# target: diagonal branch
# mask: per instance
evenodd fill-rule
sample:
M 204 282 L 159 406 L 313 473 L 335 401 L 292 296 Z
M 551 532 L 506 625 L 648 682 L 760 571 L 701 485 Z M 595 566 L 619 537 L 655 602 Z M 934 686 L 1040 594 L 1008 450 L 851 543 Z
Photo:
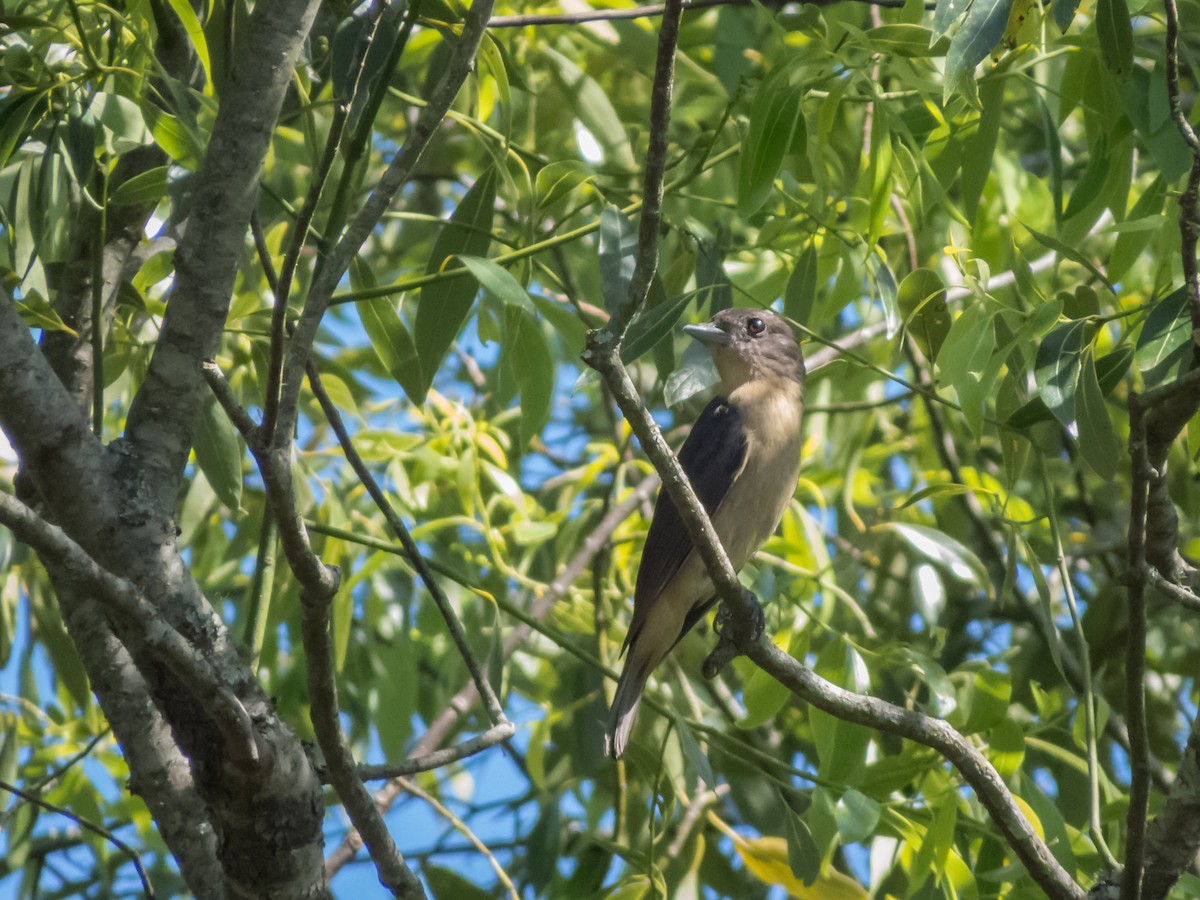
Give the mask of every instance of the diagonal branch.
M 61 529 L 48 523 L 14 497 L 0 492 L 0 523 L 9 528 L 17 538 L 35 549 L 48 567 L 53 567 L 61 578 L 90 592 L 105 604 L 139 644 L 143 645 L 167 666 L 189 689 L 196 701 L 219 727 L 235 760 L 240 763 L 256 760 L 259 753 L 252 723 L 241 703 L 177 630 L 173 628 L 133 584 L 105 570 Z
M 222 408 L 245 437 L 259 467 L 286 558 L 300 585 L 302 640 L 307 657 L 306 674 L 312 724 L 319 745 L 325 757 L 328 780 L 336 790 L 356 830 L 362 834 L 381 881 L 396 897 L 424 897 L 424 889 L 405 861 L 357 771 L 357 765 L 339 719 L 340 711 L 329 629 L 329 606 L 341 583 L 338 570 L 323 563 L 312 548 L 311 538 L 299 511 L 293 485 L 288 447 L 262 447 L 252 420 L 238 402 L 218 366 L 209 359 L 202 364 L 202 372 Z
M 161 517 L 172 514 L 176 501 L 178 484 L 192 445 L 197 414 L 205 392 L 199 363 L 216 354 L 262 171 L 283 99 L 319 5 L 318 0 L 261 0 L 253 9 L 246 38 L 227 84 L 196 184 L 193 212 L 176 256 L 175 284 L 145 380 L 130 409 L 126 433 L 137 453 L 144 488 Z
M 610 510 L 590 532 L 575 555 L 546 588 L 532 603 L 530 615 L 532 622 L 544 619 L 553 607 L 585 572 L 592 559 L 611 538 L 616 529 L 657 490 L 660 483 L 658 477 L 652 475 L 642 480 L 629 496 Z M 418 739 L 406 764 L 421 764 L 421 772 L 433 768 L 429 763 L 441 752 L 436 749 L 446 740 L 478 698 L 478 689 L 470 680 L 449 702 L 446 707 L 429 725 L 425 733 Z M 326 861 L 326 871 L 330 877 L 351 861 L 362 843 L 357 832 L 350 832 Z M 531 624 L 521 623 L 505 639 L 501 657 L 505 662 L 528 641 L 534 630 Z M 376 797 L 376 805 L 382 810 L 387 810 L 403 792 L 403 785 L 394 779 L 379 791 Z M 370 766 L 359 769 L 365 779 L 375 776 Z
M 510 725 L 501 704 L 473 652 L 451 603 L 433 574 L 403 521 L 393 508 L 357 450 L 337 408 L 325 390 L 316 366 L 310 362 L 307 369 L 310 386 L 337 438 L 347 460 L 404 549 L 408 561 L 419 576 L 432 597 L 481 697 L 493 726 Z
M 453 53 L 427 104 L 420 113 L 403 146 L 393 158 L 364 205 L 325 260 L 310 289 L 291 341 L 284 367 L 275 438 L 275 443 L 290 443 L 307 364 L 322 318 L 330 303 L 334 291 L 355 256 L 379 223 L 398 192 L 407 182 L 474 65 L 475 57 L 493 7 L 493 0 L 480 0 L 469 9 Z M 325 235 L 328 240 L 336 239 L 334 235 Z

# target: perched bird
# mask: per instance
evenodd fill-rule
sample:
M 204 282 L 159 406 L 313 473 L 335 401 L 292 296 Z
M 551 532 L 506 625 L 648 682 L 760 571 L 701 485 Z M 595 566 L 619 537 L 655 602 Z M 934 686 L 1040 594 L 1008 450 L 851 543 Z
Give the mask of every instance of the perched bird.
M 687 333 L 708 347 L 720 377 L 720 393 L 705 407 L 677 457 L 708 514 L 734 568 L 739 571 L 773 532 L 795 490 L 799 471 L 805 370 L 802 351 L 791 329 L 777 316 L 765 310 L 738 308 L 719 311 L 708 324 L 684 326 Z M 641 560 L 635 588 L 633 616 L 622 652 L 629 652 L 615 694 L 605 735 L 605 755 L 620 757 L 626 748 L 644 687 L 651 672 L 715 602 L 715 588 L 675 506 L 665 490 L 660 490 Z

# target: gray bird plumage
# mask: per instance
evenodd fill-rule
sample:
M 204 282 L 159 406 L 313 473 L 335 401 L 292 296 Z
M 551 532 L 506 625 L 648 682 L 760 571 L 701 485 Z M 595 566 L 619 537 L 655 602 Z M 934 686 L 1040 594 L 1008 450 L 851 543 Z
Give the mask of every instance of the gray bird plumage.
M 765 310 L 737 308 L 719 311 L 708 324 L 684 326 L 686 331 L 709 348 L 720 377 L 720 392 L 703 411 L 679 452 L 679 462 L 709 515 L 734 568 L 740 570 L 776 528 L 796 487 L 800 458 L 804 371 L 802 351 L 791 330 L 780 318 Z M 714 587 L 667 492 L 659 491 L 635 586 L 633 615 L 623 649 L 628 654 L 613 701 L 605 737 L 605 753 L 615 758 L 625 752 L 643 690 L 651 672 L 715 602 Z

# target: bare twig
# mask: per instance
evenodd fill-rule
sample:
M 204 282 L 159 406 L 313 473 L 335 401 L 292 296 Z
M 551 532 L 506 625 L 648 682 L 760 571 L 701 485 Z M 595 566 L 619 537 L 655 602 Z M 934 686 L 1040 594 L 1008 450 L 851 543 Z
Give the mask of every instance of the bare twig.
M 103 602 L 129 631 L 132 639 L 146 646 L 186 685 L 196 701 L 212 719 L 227 741 L 230 751 L 240 762 L 257 761 L 259 753 L 253 724 L 242 704 L 180 633 L 174 629 L 132 583 L 104 569 L 61 529 L 48 523 L 14 497 L 0 492 L 0 523 L 9 528 L 18 539 L 34 548 L 43 559 L 55 566 L 61 577 L 83 587 Z
M 348 97 L 336 106 L 332 116 L 323 154 L 312 177 L 304 204 L 299 214 L 273 290 L 275 295 L 271 326 L 270 352 L 267 383 L 263 409 L 262 436 L 266 447 L 274 443 L 286 340 L 286 323 L 291 288 L 301 253 L 307 241 L 309 230 L 329 174 L 337 157 L 346 123 L 359 87 L 370 47 L 387 4 L 377 0 L 370 10 L 356 49 L 358 61 Z
M 504 721 L 476 736 L 452 747 L 433 751 L 420 757 L 411 757 L 400 763 L 375 765 L 363 765 L 358 767 L 359 777 L 364 781 L 400 778 L 444 767 L 479 753 L 509 739 L 515 732 L 515 726 L 509 721 Z
M 542 14 L 530 14 L 493 17 L 488 23 L 489 29 L 522 27 L 540 25 L 564 25 L 579 24 L 594 21 L 638 19 L 664 15 L 667 4 L 649 4 L 625 9 L 599 9 L 576 13 Z M 724 6 L 753 6 L 752 0 L 685 0 L 681 7 L 686 10 L 701 10 Z M 904 6 L 904 0 L 855 0 L 876 7 L 900 9 Z M 803 4 L 821 6 L 830 5 L 837 0 L 799 0 Z M 928 2 L 925 9 L 932 10 L 936 5 Z
M 373 232 L 399 190 L 408 180 L 474 64 L 475 56 L 493 6 L 493 0 L 481 0 L 470 7 L 451 58 L 426 105 L 421 111 L 403 146 L 393 158 L 368 199 L 329 255 L 325 258 L 310 290 L 292 338 L 284 368 L 277 428 L 277 442 L 289 437 L 295 420 L 301 390 L 313 343 L 335 288 L 355 255 Z
M 535 622 L 544 619 L 556 603 L 566 594 L 577 579 L 582 576 L 593 557 L 610 540 L 613 533 L 658 487 L 660 482 L 655 475 L 646 478 L 620 503 L 613 507 L 591 531 L 576 554 L 532 604 L 531 617 Z M 413 747 L 413 761 L 427 758 L 443 743 L 478 697 L 478 691 L 473 681 L 469 681 L 449 702 L 444 710 L 431 722 L 426 731 Z M 356 832 L 350 832 L 326 861 L 326 873 L 331 876 L 352 859 L 363 842 Z M 523 622 L 509 634 L 504 643 L 502 658 L 505 662 L 535 633 L 532 625 Z M 404 790 L 398 781 L 393 781 L 379 791 L 375 802 L 382 811 L 388 809 Z M 402 553 L 401 548 L 393 548 L 392 552 Z M 369 771 L 363 777 L 370 777 Z
M 1149 583 L 1182 607 L 1193 613 L 1200 613 L 1200 597 L 1188 588 L 1167 580 L 1157 569 L 1147 566 L 1145 572 Z
M 62 816 L 76 823 L 83 829 L 104 839 L 120 850 L 133 864 L 138 874 L 145 896 L 152 898 L 156 896 L 136 850 L 113 834 L 110 830 L 70 811 L 63 807 L 47 802 L 35 794 L 26 791 L 4 781 L 0 781 L 0 790 L 13 794 L 26 802 L 48 811 Z
M 336 406 L 325 390 L 316 366 L 310 362 L 307 369 L 310 386 L 337 438 L 347 460 L 404 549 L 410 563 L 419 576 L 432 597 L 484 703 L 493 726 L 509 724 L 501 704 L 469 644 L 462 626 L 448 598 L 435 578 L 403 521 L 395 511 L 353 444 L 352 439 Z

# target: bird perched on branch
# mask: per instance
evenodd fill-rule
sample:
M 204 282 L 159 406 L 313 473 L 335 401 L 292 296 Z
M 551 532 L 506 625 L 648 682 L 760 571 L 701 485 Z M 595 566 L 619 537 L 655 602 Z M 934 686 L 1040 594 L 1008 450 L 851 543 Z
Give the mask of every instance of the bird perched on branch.
M 720 377 L 719 394 L 704 409 L 677 457 L 710 518 L 734 569 L 740 570 L 776 528 L 798 482 L 805 370 L 802 351 L 791 329 L 777 316 L 765 310 L 736 308 L 719 311 L 708 324 L 685 326 L 685 332 L 708 347 Z M 674 504 L 664 489 L 660 489 L 636 580 L 633 616 L 622 652 L 628 653 L 613 701 L 605 737 L 605 753 L 617 759 L 626 748 L 643 691 L 650 673 L 716 602 L 715 588 Z

